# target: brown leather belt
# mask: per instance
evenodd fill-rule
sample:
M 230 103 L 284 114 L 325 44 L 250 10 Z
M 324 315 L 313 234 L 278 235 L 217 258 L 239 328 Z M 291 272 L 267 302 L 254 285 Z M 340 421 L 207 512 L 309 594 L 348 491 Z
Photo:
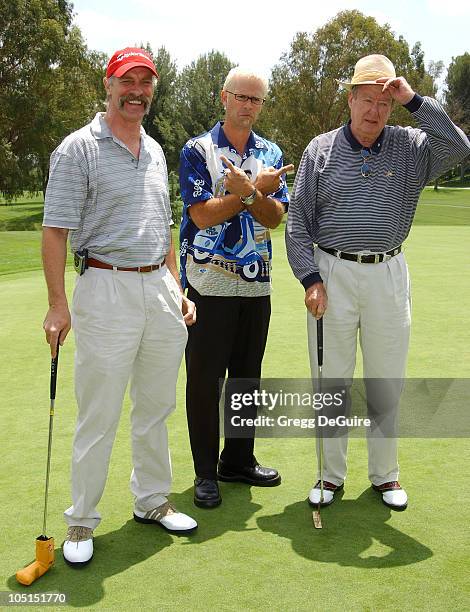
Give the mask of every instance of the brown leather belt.
M 165 265 L 164 261 L 158 264 L 154 265 L 150 265 L 134 267 L 117 267 L 103 262 L 94 258 L 88 258 L 87 263 L 88 267 L 92 267 L 111 270 L 115 269 L 119 271 L 129 271 L 145 273 L 157 270 L 161 268 Z

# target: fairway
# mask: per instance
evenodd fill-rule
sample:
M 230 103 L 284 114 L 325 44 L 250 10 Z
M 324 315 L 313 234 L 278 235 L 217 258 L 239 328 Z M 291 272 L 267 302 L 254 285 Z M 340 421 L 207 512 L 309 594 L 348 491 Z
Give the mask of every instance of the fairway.
M 40 266 L 40 233 L 31 231 L 0 232 L 0 281 L 2 426 L 1 443 L 3 464 L 1 590 L 22 593 L 63 592 L 70 604 L 57 609 L 89 607 L 98 610 L 368 610 L 467 610 L 470 593 L 468 577 L 470 505 L 468 474 L 469 441 L 465 439 L 404 439 L 400 441 L 400 480 L 409 494 L 409 509 L 397 514 L 383 506 L 367 482 L 367 450 L 363 439 L 350 440 L 348 477 L 342 498 L 322 512 L 323 530 L 315 532 L 306 498 L 315 478 L 314 440 L 305 439 L 259 440 L 254 448 L 259 462 L 278 468 L 283 478 L 281 487 L 265 489 L 221 482 L 222 506 L 209 512 L 193 506 L 193 473 L 184 406 L 184 367 L 179 374 L 177 409 L 169 423 L 174 479 L 172 502 L 198 520 L 199 529 L 193 536 L 176 538 L 155 527 L 137 524 L 132 519 L 132 500 L 128 486 L 131 464 L 129 437 L 129 403 L 126 399 L 112 457 L 107 486 L 99 508 L 104 520 L 96 531 L 94 563 L 79 572 L 64 565 L 60 548 L 66 530 L 61 513 L 69 504 L 69 466 L 76 411 L 73 389 L 73 335 L 69 336 L 60 354 L 49 503 L 48 534 L 55 538 L 56 565 L 30 588 L 18 586 L 13 573 L 33 559 L 35 539 L 41 531 L 49 403 L 49 354 L 41 328 L 47 305 L 47 294 Z M 424 192 L 405 251 L 411 273 L 413 296 L 413 322 L 408 368 L 408 377 L 470 378 L 470 191 L 442 189 Z M 293 276 L 286 260 L 282 227 L 273 233 L 273 285 L 271 326 L 263 368 L 264 377 L 300 378 L 309 376 L 303 289 Z M 76 275 L 70 268 L 65 276 L 70 296 Z M 38 215 L 38 210 L 25 211 L 25 217 Z

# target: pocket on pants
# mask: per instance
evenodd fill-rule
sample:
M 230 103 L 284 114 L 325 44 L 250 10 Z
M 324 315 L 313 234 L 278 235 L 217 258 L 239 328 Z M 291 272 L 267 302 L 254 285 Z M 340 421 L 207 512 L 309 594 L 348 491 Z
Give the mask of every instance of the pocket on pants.
M 72 302 L 72 312 L 78 315 L 83 314 L 94 307 L 99 277 L 100 276 L 89 272 L 85 272 L 85 275 L 77 276 L 73 293 Z
M 319 272 L 323 282 L 325 289 L 328 289 L 328 283 L 332 276 L 335 267 L 337 262 L 337 258 L 322 251 L 317 247 L 315 250 L 315 261 L 319 268 Z
M 402 313 L 405 318 L 409 323 L 411 316 L 411 283 L 407 264 L 404 255 L 401 253 L 387 262 L 388 273 L 389 277 L 389 288 L 390 297 L 395 305 L 396 311 Z
M 181 311 L 183 297 L 181 293 L 178 285 L 175 279 L 171 273 L 167 271 L 163 278 L 164 283 L 167 288 L 170 295 Z
M 162 299 L 166 303 L 162 304 L 164 310 L 171 313 L 172 317 L 177 320 L 179 326 L 183 327 L 185 336 L 187 337 L 187 330 L 182 311 L 182 306 L 183 298 L 178 285 L 172 274 L 168 271 L 163 277 L 162 282 L 166 291 L 162 291 L 160 299 Z

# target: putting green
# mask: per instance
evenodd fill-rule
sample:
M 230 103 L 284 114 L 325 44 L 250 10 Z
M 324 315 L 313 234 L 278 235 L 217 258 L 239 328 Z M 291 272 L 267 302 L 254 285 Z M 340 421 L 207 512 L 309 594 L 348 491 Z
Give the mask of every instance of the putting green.
M 75 417 L 73 390 L 73 336 L 68 338 L 60 356 L 49 505 L 48 534 L 56 538 L 56 566 L 31 587 L 22 587 L 14 580 L 14 572 L 34 558 L 34 539 L 41 531 L 45 461 L 47 448 L 49 356 L 41 329 L 48 297 L 40 270 L 0 276 L 2 428 L 2 557 L 0 562 L 3 590 L 24 593 L 59 591 L 67 594 L 70 608 L 87 607 L 102 610 L 170 609 L 269 610 L 468 610 L 468 526 L 470 522 L 468 474 L 468 439 L 402 439 L 400 445 L 401 480 L 410 495 L 409 509 L 403 513 L 391 513 L 368 487 L 365 443 L 359 439 L 350 440 L 349 473 L 342 499 L 322 512 L 324 530 L 314 531 L 310 511 L 305 500 L 314 479 L 314 441 L 295 439 L 257 441 L 256 455 L 263 463 L 280 468 L 284 484 L 274 489 L 249 488 L 240 484 L 221 484 L 223 504 L 210 512 L 192 506 L 192 467 L 184 409 L 184 370 L 180 373 L 177 410 L 169 423 L 174 475 L 173 502 L 200 522 L 196 535 L 179 539 L 157 529 L 132 522 L 132 500 L 127 487 L 131 464 L 129 442 L 129 402 L 126 398 L 112 458 L 108 482 L 100 507 L 104 520 L 96 531 L 94 563 L 79 572 L 65 566 L 59 548 L 65 532 L 61 513 L 69 502 L 69 461 Z M 469 255 L 470 227 L 451 218 L 456 209 L 423 209 L 405 246 L 413 283 L 413 326 L 408 372 L 412 377 L 470 377 Z M 265 377 L 306 377 L 309 373 L 306 346 L 303 292 L 286 264 L 282 227 L 273 235 L 273 314 L 263 372 Z M 433 221 L 437 210 L 449 222 L 437 226 Z M 75 273 L 67 272 L 67 287 L 71 290 Z M 460 191 L 459 200 L 466 210 L 468 197 Z

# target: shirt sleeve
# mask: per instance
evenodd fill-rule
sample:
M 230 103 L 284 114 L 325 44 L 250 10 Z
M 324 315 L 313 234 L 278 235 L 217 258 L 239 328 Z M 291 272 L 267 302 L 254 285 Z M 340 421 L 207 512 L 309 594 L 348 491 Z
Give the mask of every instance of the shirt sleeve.
M 412 139 L 412 153 L 415 159 L 418 177 L 422 186 L 433 180 L 457 164 L 470 154 L 470 144 L 468 139 L 462 131 L 453 123 L 440 104 L 432 98 L 424 97 L 422 103 L 413 113 L 419 125 L 419 129 L 408 128 Z
M 195 203 L 208 200 L 213 198 L 212 183 L 205 159 L 201 152 L 196 149 L 197 145 L 190 141 L 183 147 L 180 157 L 180 166 L 179 170 L 180 190 L 182 199 L 186 206 L 190 206 Z
M 317 197 L 318 169 L 316 168 L 317 146 L 315 138 L 304 152 L 299 167 L 295 180 L 293 191 L 290 203 L 285 235 L 288 260 L 294 274 L 306 290 L 316 282 L 322 282 L 318 267 L 314 259 L 313 235 L 316 201 Z
M 82 210 L 87 198 L 88 186 L 88 174 L 81 160 L 67 152 L 62 152 L 59 147 L 51 155 L 49 180 L 46 189 L 45 200 L 43 226 L 66 228 L 74 230 L 79 228 Z

